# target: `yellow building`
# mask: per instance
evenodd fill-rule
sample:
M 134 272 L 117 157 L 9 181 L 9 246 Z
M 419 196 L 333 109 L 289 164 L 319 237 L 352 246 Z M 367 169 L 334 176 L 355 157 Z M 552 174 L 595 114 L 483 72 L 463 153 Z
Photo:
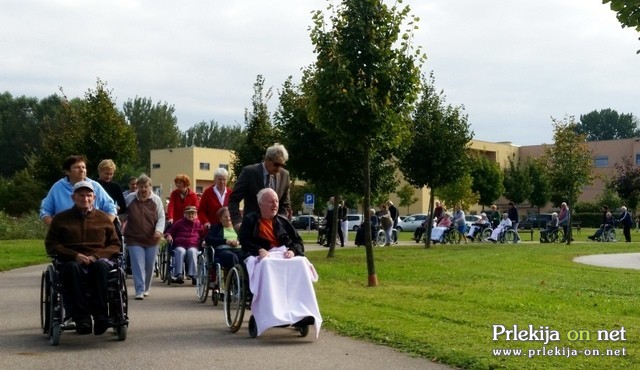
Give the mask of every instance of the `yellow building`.
M 150 177 L 152 178 L 154 190 L 160 197 L 164 199 L 168 198 L 172 190 L 175 188 L 174 181 L 175 176 L 179 174 L 186 174 L 191 180 L 191 189 L 201 194 L 205 189 L 213 184 L 213 174 L 215 170 L 221 167 L 226 169 L 232 176 L 232 170 L 231 166 L 234 156 L 231 151 L 223 149 L 202 148 L 196 147 L 179 148 L 163 149 L 151 150 L 150 157 L 151 170 Z

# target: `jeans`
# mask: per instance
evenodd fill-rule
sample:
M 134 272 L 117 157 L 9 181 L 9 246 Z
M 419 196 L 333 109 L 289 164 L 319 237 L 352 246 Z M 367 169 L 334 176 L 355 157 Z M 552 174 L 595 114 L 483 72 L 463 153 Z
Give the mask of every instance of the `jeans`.
M 131 256 L 131 263 L 134 285 L 135 291 L 135 295 L 140 295 L 149 290 L 150 288 L 158 247 L 157 245 L 148 247 L 129 245 L 129 252 Z
M 198 248 L 196 247 L 187 248 L 180 246 L 174 247 L 174 262 L 173 277 L 182 277 L 183 273 L 183 266 L 187 265 L 186 266 L 186 275 L 193 278 L 196 274 L 196 264 L 198 252 Z

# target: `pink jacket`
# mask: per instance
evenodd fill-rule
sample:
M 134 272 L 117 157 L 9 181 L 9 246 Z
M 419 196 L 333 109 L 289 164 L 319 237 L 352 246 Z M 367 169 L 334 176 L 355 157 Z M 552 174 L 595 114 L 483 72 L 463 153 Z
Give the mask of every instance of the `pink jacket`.
M 165 235 L 170 234 L 173 239 L 174 246 L 180 246 L 186 248 L 198 247 L 200 242 L 200 237 L 202 233 L 203 229 L 202 225 L 197 218 L 193 221 L 183 218 L 172 224 L 172 226 L 167 231 Z

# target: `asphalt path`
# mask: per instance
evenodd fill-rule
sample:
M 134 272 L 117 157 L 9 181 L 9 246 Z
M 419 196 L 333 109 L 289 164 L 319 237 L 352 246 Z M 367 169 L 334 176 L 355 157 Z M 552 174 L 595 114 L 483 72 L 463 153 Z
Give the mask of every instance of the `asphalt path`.
M 248 336 L 247 322 L 250 312 L 246 313 L 243 326 L 237 334 L 228 333 L 224 320 L 222 306 L 213 307 L 210 299 L 205 304 L 197 302 L 194 288 L 190 284 L 166 286 L 155 278 L 149 296 L 142 301 L 135 301 L 130 297 L 128 338 L 123 342 L 118 341 L 111 329 L 101 336 L 77 334 L 71 331 L 62 332 L 59 346 L 53 347 L 40 330 L 40 277 L 45 265 L 17 269 L 0 273 L 0 369 L 163 369 L 167 368 L 244 369 L 452 369 L 425 359 L 414 358 L 386 347 L 339 336 L 322 329 L 317 340 L 313 327 L 307 337 L 301 338 L 294 329 L 276 328 L 269 329 L 260 337 L 253 339 Z M 130 293 L 133 281 L 127 279 Z

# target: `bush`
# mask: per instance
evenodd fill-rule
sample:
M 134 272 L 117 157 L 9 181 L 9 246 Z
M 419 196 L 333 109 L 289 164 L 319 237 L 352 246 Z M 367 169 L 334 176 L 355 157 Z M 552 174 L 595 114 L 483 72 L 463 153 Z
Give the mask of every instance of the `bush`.
M 28 213 L 19 218 L 10 216 L 4 212 L 0 211 L 0 240 L 23 239 L 44 239 L 46 232 L 46 228 L 43 222 L 39 218 L 38 213 L 34 211 Z

